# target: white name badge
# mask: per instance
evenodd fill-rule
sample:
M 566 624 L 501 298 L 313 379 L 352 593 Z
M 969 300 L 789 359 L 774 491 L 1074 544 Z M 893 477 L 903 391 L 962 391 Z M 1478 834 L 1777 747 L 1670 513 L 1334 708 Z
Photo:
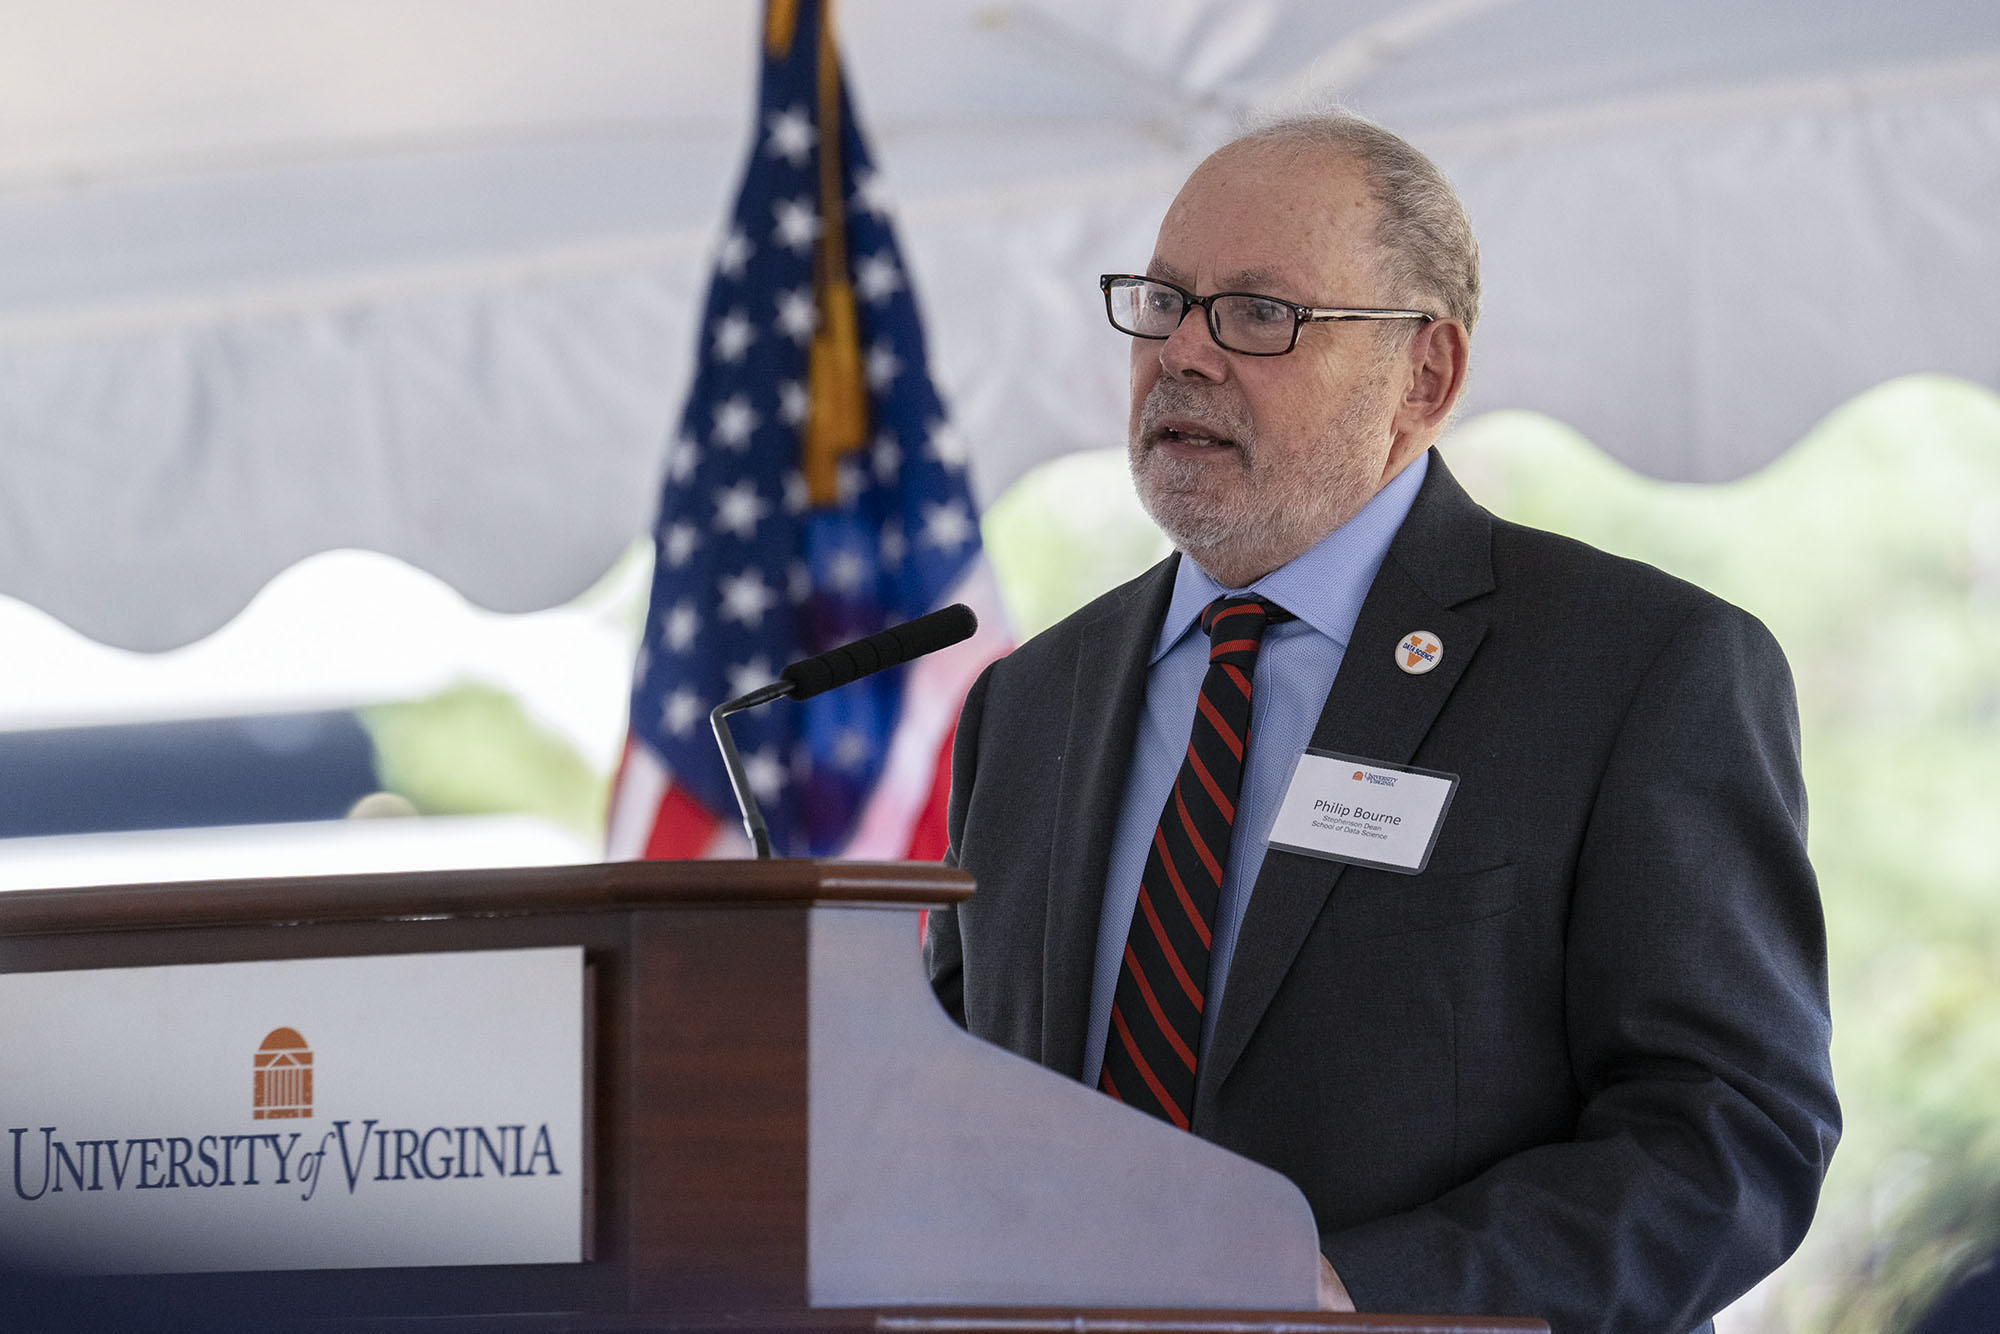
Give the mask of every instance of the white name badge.
M 1387 764 L 1310 748 L 1302 753 L 1273 825 L 1269 841 L 1270 847 L 1351 864 L 1409 874 L 1424 870 L 1459 780 L 1456 775 Z

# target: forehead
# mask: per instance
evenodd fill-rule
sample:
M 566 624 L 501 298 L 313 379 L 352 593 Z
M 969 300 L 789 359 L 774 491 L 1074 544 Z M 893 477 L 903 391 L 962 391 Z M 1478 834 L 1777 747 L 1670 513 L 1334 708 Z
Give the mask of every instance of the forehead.
M 1346 289 L 1366 279 L 1374 250 L 1373 229 L 1377 210 L 1359 167 L 1349 159 L 1309 145 L 1232 145 L 1203 162 L 1184 185 L 1161 225 L 1150 270 L 1156 275 L 1205 291 L 1248 288 L 1303 301 L 1353 300 L 1364 294 Z

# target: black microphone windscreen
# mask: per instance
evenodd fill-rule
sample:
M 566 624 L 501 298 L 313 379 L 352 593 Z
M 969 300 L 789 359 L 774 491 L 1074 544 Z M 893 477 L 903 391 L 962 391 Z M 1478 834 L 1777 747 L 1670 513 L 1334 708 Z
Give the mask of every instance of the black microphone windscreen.
M 971 636 L 977 630 L 977 618 L 965 604 L 955 604 L 783 668 L 779 676 L 794 687 L 792 698 L 803 699 L 959 642 Z

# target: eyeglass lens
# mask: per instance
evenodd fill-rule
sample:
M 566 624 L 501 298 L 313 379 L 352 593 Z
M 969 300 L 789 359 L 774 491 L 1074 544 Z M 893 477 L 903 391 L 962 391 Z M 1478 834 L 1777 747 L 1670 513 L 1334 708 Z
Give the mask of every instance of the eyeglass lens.
M 1223 347 L 1247 353 L 1266 353 L 1286 350 L 1293 340 L 1297 318 L 1292 308 L 1276 300 L 1245 294 L 1228 294 L 1210 299 L 1211 329 Z M 1112 283 L 1109 293 L 1112 322 L 1124 332 L 1146 338 L 1170 338 L 1189 304 L 1177 289 L 1161 283 L 1139 280 L 1125 280 Z

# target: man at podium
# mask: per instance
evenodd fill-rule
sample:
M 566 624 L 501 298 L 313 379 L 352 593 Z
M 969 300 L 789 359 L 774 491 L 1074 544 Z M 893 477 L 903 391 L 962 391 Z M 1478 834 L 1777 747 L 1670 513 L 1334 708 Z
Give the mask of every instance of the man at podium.
M 1783 655 L 1755 618 L 1659 571 L 1497 519 L 1468 499 L 1433 448 L 1464 386 L 1479 289 L 1476 243 L 1454 192 L 1428 158 L 1366 121 L 1330 114 L 1274 122 L 1201 163 L 1172 204 L 1144 271 L 1100 279 L 1110 323 L 1131 338 L 1131 464 L 1140 494 L 1178 553 L 995 663 L 967 698 L 955 753 L 949 857 L 976 877 L 975 896 L 933 920 L 926 951 L 937 994 L 970 1031 L 1287 1174 L 1315 1210 L 1328 1299 L 1369 1309 L 1540 1315 L 1557 1330 L 1694 1330 L 1788 1256 L 1808 1227 L 1840 1120 L 1830 1076 L 1823 922 L 1806 840 L 1795 703 Z

